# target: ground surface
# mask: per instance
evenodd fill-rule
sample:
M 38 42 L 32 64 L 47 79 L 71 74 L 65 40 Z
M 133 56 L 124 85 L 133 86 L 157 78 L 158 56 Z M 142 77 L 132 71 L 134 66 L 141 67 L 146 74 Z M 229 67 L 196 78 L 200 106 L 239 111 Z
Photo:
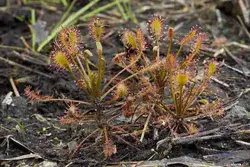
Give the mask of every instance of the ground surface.
M 54 6 L 59 10 L 54 10 L 39 4 L 19 5 L 14 3 L 8 7 L 0 3 L 0 53 L 1 57 L 30 68 L 30 71 L 0 60 L 0 98 L 1 102 L 5 99 L 7 94 L 13 90 L 9 78 L 17 79 L 30 77 L 24 81 L 16 84 L 21 97 L 12 96 L 12 104 L 2 104 L 0 109 L 1 113 L 0 146 L 0 155 L 1 165 L 20 166 L 45 163 L 45 159 L 61 166 L 68 164 L 72 166 L 100 166 L 109 163 L 113 165 L 122 161 L 136 161 L 159 160 L 166 158 L 164 161 L 152 162 L 154 164 L 158 163 L 162 165 L 166 162 L 176 166 L 182 166 L 209 162 L 227 166 L 234 163 L 239 164 L 250 165 L 250 92 L 250 37 L 246 35 L 250 28 L 250 24 L 246 25 L 246 31 L 237 19 L 237 14 L 244 20 L 241 14 L 241 8 L 232 9 L 230 5 L 237 6 L 231 1 L 224 3 L 209 3 L 205 1 L 186 1 L 168 2 L 134 1 L 132 7 L 141 28 L 145 27 L 147 19 L 154 14 L 162 16 L 170 26 L 174 26 L 180 36 L 189 30 L 192 26 L 199 25 L 209 36 L 208 48 L 200 54 L 200 61 L 212 58 L 225 63 L 220 68 L 220 73 L 212 83 L 212 87 L 223 100 L 225 104 L 226 111 L 224 117 L 216 119 L 206 118 L 198 120 L 203 127 L 199 134 L 189 138 L 182 134 L 179 139 L 175 139 L 171 142 L 170 138 L 164 138 L 154 141 L 151 135 L 146 135 L 144 143 L 136 145 L 138 149 L 122 144 L 117 145 L 118 153 L 106 161 L 103 157 L 101 146 L 96 145 L 84 150 L 80 150 L 76 156 L 70 159 L 69 146 L 75 142 L 87 135 L 82 129 L 81 134 L 73 134 L 59 123 L 59 118 L 64 114 L 65 104 L 61 103 L 28 103 L 24 94 L 24 88 L 30 85 L 35 89 L 41 91 L 43 95 L 64 96 L 76 99 L 85 99 L 85 97 L 66 74 L 58 72 L 43 64 L 32 61 L 28 61 L 27 56 L 35 56 L 27 51 L 3 46 L 14 46 L 25 48 L 20 36 L 25 38 L 29 44 L 32 38 L 27 24 L 30 16 L 30 7 L 36 8 L 37 19 L 46 22 L 46 29 L 50 30 L 54 23 L 58 21 L 65 10 L 59 5 Z M 124 28 L 137 27 L 133 22 L 121 20 L 116 8 L 102 13 L 99 17 L 108 24 L 107 33 L 110 33 L 104 41 L 105 55 L 110 63 L 109 70 L 115 70 L 110 61 L 115 54 L 123 50 L 119 37 L 119 32 Z M 92 49 L 94 44 L 90 42 L 89 37 L 84 36 L 85 47 Z M 87 31 L 86 23 L 81 21 L 79 27 L 84 35 Z M 41 158 L 27 157 L 19 157 L 34 152 Z M 41 54 L 48 56 L 51 48 L 47 46 Z M 85 4 L 76 3 L 75 11 Z M 170 158 L 184 157 L 189 157 L 188 161 L 184 158 L 168 160 Z M 19 20 L 16 16 L 23 16 L 23 21 Z M 15 161 L 7 158 L 18 157 Z M 33 71 L 43 72 L 39 74 Z M 104 1 L 99 5 L 107 3 Z

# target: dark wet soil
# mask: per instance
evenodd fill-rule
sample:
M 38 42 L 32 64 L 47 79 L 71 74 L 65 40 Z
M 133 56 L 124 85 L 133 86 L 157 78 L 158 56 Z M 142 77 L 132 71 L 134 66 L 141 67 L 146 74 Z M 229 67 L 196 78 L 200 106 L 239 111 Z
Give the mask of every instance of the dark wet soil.
M 109 159 L 104 159 L 101 145 L 95 145 L 86 150 L 80 150 L 74 158 L 69 158 L 70 153 L 69 144 L 77 138 L 86 136 L 86 133 L 80 131 L 79 135 L 71 132 L 70 128 L 60 125 L 59 120 L 64 114 L 66 104 L 60 103 L 29 103 L 24 95 L 24 88 L 31 85 L 35 90 L 40 90 L 43 95 L 52 95 L 56 97 L 65 97 L 84 100 L 86 98 L 67 74 L 56 71 L 47 66 L 39 65 L 24 60 L 19 56 L 27 52 L 5 48 L 0 48 L 0 53 L 1 57 L 11 60 L 35 70 L 40 71 L 52 77 L 50 78 L 9 65 L 4 62 L 0 61 L 0 101 L 2 102 L 10 91 L 13 91 L 8 78 L 12 77 L 15 79 L 26 77 L 32 78 L 23 83 L 18 83 L 17 87 L 21 97 L 12 96 L 12 103 L 9 105 L 1 105 L 1 114 L 0 118 L 1 122 L 0 135 L 0 160 L 19 156 L 30 153 L 37 153 L 44 159 L 37 159 L 33 158 L 16 161 L 3 161 L 1 165 L 8 164 L 11 166 L 16 166 L 21 163 L 30 164 L 36 164 L 40 163 L 45 159 L 56 162 L 58 166 L 64 166 L 72 161 L 74 163 L 70 166 L 100 166 L 111 162 L 132 161 L 160 160 L 164 158 L 174 158 L 184 156 L 205 160 L 207 155 L 219 155 L 208 159 L 209 162 L 222 163 L 227 157 L 220 157 L 224 153 L 228 153 L 245 150 L 245 155 L 250 154 L 250 148 L 235 141 L 239 140 L 250 143 L 250 137 L 249 133 L 237 133 L 241 131 L 250 129 L 250 93 L 241 93 L 250 88 L 250 77 L 231 70 L 224 66 L 221 67 L 218 79 L 229 85 L 229 88 L 212 81 L 212 87 L 225 102 L 232 101 L 228 105 L 238 101 L 236 105 L 226 111 L 224 117 L 216 119 L 206 118 L 198 121 L 202 126 L 201 132 L 219 128 L 220 130 L 211 134 L 219 136 L 205 140 L 194 140 L 190 142 L 173 144 L 171 149 L 168 152 L 170 140 L 156 150 L 157 142 L 152 139 L 152 132 L 148 133 L 145 137 L 145 141 L 141 144 L 135 145 L 138 149 L 132 147 L 125 144 L 120 141 L 116 141 L 118 153 L 114 155 Z M 249 46 L 250 40 L 242 31 L 240 26 L 233 15 L 230 12 L 222 13 L 226 22 L 218 26 L 213 17 L 204 11 L 200 16 L 200 20 L 187 18 L 175 19 L 166 16 L 166 20 L 175 25 L 183 21 L 188 25 L 182 27 L 180 31 L 186 32 L 194 25 L 199 24 L 208 33 L 211 38 L 211 44 L 213 35 L 226 37 L 230 41 L 236 41 L 241 42 Z M 0 10 L 0 44 L 3 45 L 25 47 L 20 38 L 22 35 L 28 42 L 32 41 L 27 23 L 30 17 L 30 11 L 24 6 L 17 6 L 4 10 Z M 107 31 L 114 30 L 113 35 L 109 36 L 104 43 L 105 55 L 109 61 L 117 53 L 123 50 L 119 37 L 119 31 L 126 27 L 136 27 L 131 21 L 124 24 L 118 24 L 110 25 Z M 238 69 L 250 69 L 250 50 L 232 46 L 228 46 L 231 51 L 242 63 L 237 62 L 231 57 L 226 54 L 219 55 L 216 59 Z M 35 8 L 39 9 L 37 14 L 39 19 L 46 21 L 48 28 L 60 19 L 60 14 L 35 6 Z M 152 10 L 144 13 L 138 17 L 138 21 L 146 23 L 147 18 L 156 11 Z M 250 159 L 239 158 L 232 163 L 243 163 L 250 166 Z M 20 142 L 20 144 L 8 139 L 9 149 L 4 143 L 8 135 Z M 201 57 L 201 61 L 212 56 L 214 54 L 209 52 Z M 47 47 L 42 54 L 49 55 L 50 47 Z M 87 27 L 82 25 L 81 32 L 85 35 Z M 86 42 L 84 45 L 91 49 L 94 45 Z M 167 134 L 161 134 L 160 140 L 167 136 Z M 115 70 L 115 67 L 109 64 L 110 70 Z M 88 129 L 79 125 L 78 129 Z M 22 21 L 16 16 L 23 16 Z M 88 36 L 83 38 L 88 41 Z M 234 99 L 240 95 L 239 99 Z M 94 142 L 96 139 L 90 139 Z

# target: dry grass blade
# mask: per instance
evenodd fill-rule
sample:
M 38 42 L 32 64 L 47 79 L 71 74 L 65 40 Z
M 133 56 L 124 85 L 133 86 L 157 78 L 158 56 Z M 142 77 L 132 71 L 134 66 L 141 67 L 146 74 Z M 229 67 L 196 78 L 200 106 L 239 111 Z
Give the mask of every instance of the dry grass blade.
M 8 64 L 16 67 L 21 68 L 27 71 L 35 73 L 39 75 L 42 75 L 43 76 L 51 79 L 52 77 L 52 76 L 36 70 L 30 68 L 22 65 L 10 60 L 6 59 L 2 57 L 0 57 L 0 60 Z

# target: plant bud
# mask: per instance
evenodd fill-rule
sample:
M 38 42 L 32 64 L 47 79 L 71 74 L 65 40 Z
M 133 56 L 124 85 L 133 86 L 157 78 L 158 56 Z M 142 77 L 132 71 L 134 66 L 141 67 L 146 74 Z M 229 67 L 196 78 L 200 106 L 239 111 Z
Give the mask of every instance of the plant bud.
M 93 57 L 93 55 L 91 51 L 87 49 L 87 50 L 84 51 L 84 55 L 86 55 L 92 57 Z
M 174 29 L 171 27 L 169 27 L 168 30 L 168 36 L 169 40 L 172 40 L 173 38 L 174 33 Z
M 154 46 L 153 49 L 153 58 L 154 60 L 159 58 L 160 57 L 159 53 L 160 55 L 159 50 L 159 46 Z
M 202 103 L 200 104 L 205 105 L 209 104 L 208 100 L 206 99 L 202 99 L 197 102 Z
M 103 49 L 102 48 L 102 44 L 100 42 L 96 42 L 97 52 L 100 54 L 102 54 Z

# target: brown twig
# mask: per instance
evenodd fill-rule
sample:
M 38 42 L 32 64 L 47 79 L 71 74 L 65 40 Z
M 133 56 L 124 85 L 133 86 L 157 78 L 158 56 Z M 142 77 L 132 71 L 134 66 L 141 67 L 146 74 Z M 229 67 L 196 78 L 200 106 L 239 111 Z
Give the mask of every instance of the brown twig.
M 144 128 L 143 128 L 140 140 L 140 142 L 143 142 L 144 137 L 147 129 L 148 127 L 149 122 L 151 118 L 152 113 L 150 112 L 144 125 Z M 153 104 L 153 106 L 154 106 L 154 105 Z M 153 108 L 153 107 L 152 106 L 152 108 Z
M 5 49 L 15 50 L 22 51 L 28 54 L 29 55 L 35 56 L 36 58 L 41 60 L 42 61 L 46 63 L 48 63 L 49 59 L 48 57 L 44 55 L 34 51 L 28 50 L 30 49 L 15 46 L 1 45 L 0 43 L 0 48 Z
M 244 2 L 242 1 L 244 0 L 238 0 L 238 2 L 242 12 L 242 15 L 246 24 L 250 25 L 250 21 L 249 16 L 250 16 L 250 12 L 247 8 Z
M 19 58 L 20 58 L 24 61 L 26 61 L 33 64 L 44 66 L 48 66 L 48 65 L 47 61 L 46 63 L 43 61 L 35 57 L 29 56 L 28 54 L 24 53 L 20 53 L 16 51 L 13 51 L 14 54 L 13 55 L 18 57 Z
M 20 97 L 20 95 L 14 81 L 12 77 L 9 78 L 9 79 L 13 90 L 15 94 L 16 97 Z
M 20 39 L 23 43 L 27 49 L 31 50 L 32 49 L 26 40 L 22 35 L 20 38 Z
M 162 140 L 157 143 L 157 149 L 162 145 L 170 142 L 174 145 L 183 144 L 191 144 L 195 142 L 209 140 L 214 139 L 227 138 L 233 135 L 235 136 L 240 135 L 249 135 L 250 131 L 250 130 L 242 130 L 236 131 L 237 127 L 242 125 L 236 124 L 232 124 L 230 127 L 235 129 L 229 129 L 233 132 L 228 132 L 228 131 L 224 133 L 220 134 L 214 134 L 213 133 L 217 132 L 223 129 L 225 127 L 222 127 L 218 128 L 203 132 L 199 133 L 199 134 L 182 137 L 179 137 L 172 139 L 169 137 Z M 212 134 L 214 135 L 208 135 L 208 134 Z
M 244 75 L 244 72 L 243 71 L 236 68 L 230 66 L 224 62 L 223 61 L 222 65 L 228 68 L 229 69 L 230 69 L 240 74 Z
M 87 136 L 81 141 L 77 147 L 77 149 L 76 147 L 71 156 L 71 159 L 80 148 L 85 141 L 91 137 L 100 130 L 99 128 L 95 130 Z
M 235 62 L 239 64 L 239 65 L 242 69 L 247 68 L 242 65 L 247 63 L 242 60 L 238 58 L 229 51 L 230 50 L 225 47 L 223 47 L 225 51 Z M 249 76 L 249 74 L 246 74 L 243 69 L 244 74 L 245 76 Z
M 51 76 L 41 72 L 34 69 L 32 69 L 17 63 L 10 60 L 6 59 L 2 57 L 0 57 L 0 60 L 10 65 L 15 66 L 19 68 L 21 68 L 27 71 L 35 73 L 46 77 L 51 79 L 53 77 Z
M 250 148 L 250 143 L 248 142 L 243 141 L 239 140 L 235 140 L 236 143 L 245 147 L 246 147 Z
M 224 45 L 227 46 L 231 46 L 231 45 L 240 47 L 246 49 L 250 49 L 250 45 L 243 44 L 236 42 L 230 42 Z
M 231 87 L 226 83 L 221 81 L 214 77 L 211 77 L 211 81 L 212 80 L 217 83 L 227 88 Z
M 237 19 L 238 19 L 243 29 L 248 37 L 250 38 L 250 34 L 248 30 L 245 25 L 240 16 L 237 15 Z

